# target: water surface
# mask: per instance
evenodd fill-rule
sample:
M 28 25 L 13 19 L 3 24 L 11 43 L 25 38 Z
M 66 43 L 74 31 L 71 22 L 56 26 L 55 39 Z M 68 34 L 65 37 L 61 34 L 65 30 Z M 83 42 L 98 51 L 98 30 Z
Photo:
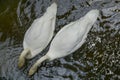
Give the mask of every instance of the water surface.
M 27 76 L 28 71 L 37 59 L 44 55 L 48 50 L 49 46 L 35 58 L 27 62 L 23 69 L 18 69 L 17 65 L 18 61 L 18 58 L 22 50 L 23 50 L 22 45 L 23 38 L 26 31 L 30 26 L 34 19 L 38 18 L 42 16 L 46 10 L 46 8 L 52 4 L 52 0 L 0 0 L 0 80 L 119 80 L 120 78 L 120 0 L 58 0 L 58 8 L 56 25 L 55 34 L 65 25 L 69 23 L 78 19 L 83 16 L 89 11 L 92 9 L 99 9 L 100 11 L 100 16 L 96 23 L 90 31 L 86 40 L 86 41 L 81 48 L 72 54 L 63 58 L 57 59 L 53 61 L 49 62 L 44 62 L 34 76 L 30 77 Z

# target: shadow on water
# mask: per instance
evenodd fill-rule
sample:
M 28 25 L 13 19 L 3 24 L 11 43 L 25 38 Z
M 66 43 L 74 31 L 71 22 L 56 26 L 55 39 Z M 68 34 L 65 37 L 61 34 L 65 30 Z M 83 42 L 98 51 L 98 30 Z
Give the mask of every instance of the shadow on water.
M 52 3 L 52 0 L 0 0 L 0 80 L 89 80 L 94 80 L 98 79 L 103 80 L 119 80 L 120 78 L 120 1 L 118 0 L 58 0 L 58 8 L 56 26 L 55 34 L 65 25 L 80 18 L 81 17 L 90 10 L 98 8 L 97 9 L 101 10 L 100 17 L 89 33 L 87 38 L 86 41 L 81 48 L 72 54 L 68 56 L 63 58 L 57 59 L 51 62 L 44 62 L 34 76 L 30 77 L 27 76 L 28 71 L 33 63 L 40 57 L 46 53 L 48 49 L 49 48 L 46 49 L 36 57 L 32 60 L 26 63 L 26 65 L 23 69 L 19 70 L 17 66 L 18 58 L 20 54 L 23 49 L 22 47 L 22 43 L 25 31 L 27 30 L 35 18 L 41 17 L 44 13 L 45 12 L 47 7 Z

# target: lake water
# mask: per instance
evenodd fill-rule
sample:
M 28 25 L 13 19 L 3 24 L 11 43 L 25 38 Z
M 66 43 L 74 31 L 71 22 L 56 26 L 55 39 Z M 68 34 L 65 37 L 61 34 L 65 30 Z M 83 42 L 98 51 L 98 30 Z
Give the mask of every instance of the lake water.
M 58 2 L 58 8 L 56 25 L 55 34 L 65 25 L 80 18 L 86 14 L 86 13 L 92 9 L 99 9 L 100 11 L 100 16 L 90 31 L 86 40 L 86 41 L 81 48 L 72 54 L 63 58 L 57 59 L 53 61 L 49 62 L 44 62 L 35 74 L 34 76 L 30 77 L 28 77 L 28 71 L 33 64 L 34 64 L 36 60 L 48 52 L 49 46 L 35 58 L 27 62 L 23 69 L 18 69 L 18 58 L 23 49 L 22 44 L 23 38 L 26 31 L 30 26 L 34 19 L 41 17 L 45 12 L 47 7 L 51 5 L 52 4 L 52 0 L 0 0 L 0 80 L 120 80 L 120 0 L 57 0 Z

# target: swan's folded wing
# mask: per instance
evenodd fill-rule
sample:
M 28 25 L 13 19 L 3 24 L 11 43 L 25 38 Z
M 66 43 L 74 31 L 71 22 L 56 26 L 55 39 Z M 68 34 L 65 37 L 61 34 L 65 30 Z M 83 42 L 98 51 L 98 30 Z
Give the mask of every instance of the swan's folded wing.
M 57 5 L 54 3 L 49 7 L 48 8 L 46 11 L 46 12 L 42 17 L 35 20 L 34 21 L 31 26 L 27 31 L 24 37 L 24 45 L 23 43 L 24 47 L 35 47 L 33 48 L 39 47 L 45 45 L 43 46 L 48 45 L 43 43 L 43 42 L 48 43 L 52 37 L 53 35 L 55 24 L 56 17 Z

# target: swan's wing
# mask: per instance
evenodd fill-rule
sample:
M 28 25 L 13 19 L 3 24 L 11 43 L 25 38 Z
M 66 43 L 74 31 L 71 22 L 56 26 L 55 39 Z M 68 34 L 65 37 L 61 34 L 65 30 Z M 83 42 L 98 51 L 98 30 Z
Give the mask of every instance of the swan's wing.
M 48 38 L 52 36 L 53 35 L 54 27 L 51 26 L 53 26 L 52 22 L 53 23 L 54 18 L 53 18 L 49 20 L 46 20 L 46 22 L 42 21 L 43 22 L 39 22 L 35 24 L 32 24 L 31 28 L 29 29 L 25 35 L 24 40 L 29 46 L 38 46 L 35 44 L 39 44 L 40 46 L 40 43 L 45 42 L 48 40 Z M 48 26 L 49 24 L 49 28 Z M 45 40 L 46 38 L 47 40 Z
M 24 43 L 23 41 L 24 48 L 29 48 L 33 50 L 37 49 L 41 50 L 46 47 L 49 42 L 51 39 L 52 38 L 55 26 L 56 14 L 56 9 L 54 9 L 55 8 L 56 8 L 58 7 L 54 5 L 56 4 L 52 4 L 47 10 L 45 14 L 40 18 L 36 19 L 32 24 L 31 26 L 27 31 L 24 38 Z M 50 10 L 50 9 L 54 8 L 53 9 L 53 10 Z
M 55 53 L 52 53 L 52 55 L 47 54 L 50 56 L 58 55 L 54 57 L 62 57 L 67 55 L 70 54 L 70 53 L 75 46 L 81 41 L 83 36 L 79 36 L 79 31 L 80 30 L 76 29 L 77 23 L 75 22 L 73 22 L 69 24 L 69 28 L 67 24 L 67 26 L 64 27 L 66 28 L 64 28 L 58 32 L 58 33 L 53 40 L 51 44 L 50 49 L 52 52 L 56 51 L 58 53 L 53 54 Z
M 30 40 L 34 39 L 32 40 L 36 39 L 36 37 L 40 36 L 42 33 L 43 35 L 42 30 L 45 30 L 42 28 L 48 27 L 52 27 L 54 30 L 55 24 L 54 26 L 56 18 L 57 7 L 56 3 L 53 3 L 50 7 L 49 6 L 43 16 L 37 19 L 35 19 L 30 27 L 27 31 L 25 35 L 25 39 L 26 38 L 28 37 Z
M 62 57 L 67 55 L 73 52 L 79 48 L 84 42 L 86 37 L 87 37 L 87 34 L 90 29 L 92 25 L 88 22 L 85 24 L 86 19 L 83 17 L 81 19 L 71 23 L 67 25 L 59 31 L 51 43 L 50 49 L 51 51 L 52 52 L 56 51 L 56 53 L 52 53 L 51 55 L 48 56 L 56 57 L 56 56 L 53 55 L 58 55 L 57 57 Z

